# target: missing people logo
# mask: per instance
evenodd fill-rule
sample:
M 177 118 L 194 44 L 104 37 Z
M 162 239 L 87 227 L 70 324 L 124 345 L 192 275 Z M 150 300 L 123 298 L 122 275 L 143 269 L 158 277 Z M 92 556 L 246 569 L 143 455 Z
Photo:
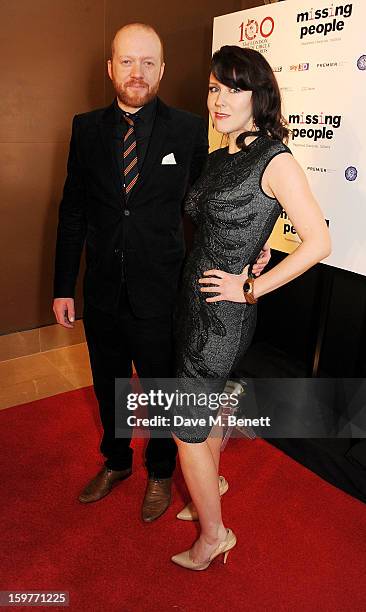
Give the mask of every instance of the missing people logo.
M 299 31 L 300 40 L 309 39 L 309 37 L 320 36 L 326 37 L 331 34 L 336 34 L 340 32 L 344 29 L 346 21 L 345 20 L 351 17 L 353 8 L 352 3 L 335 5 L 333 2 L 329 7 L 323 8 L 312 8 L 298 13 L 296 19 L 300 27 L 300 33 Z
M 288 122 L 290 126 L 292 140 L 299 139 L 307 139 L 312 140 L 316 143 L 323 140 L 332 140 L 336 131 L 340 128 L 342 121 L 342 116 L 340 115 L 327 114 L 323 112 L 317 113 L 295 113 L 289 114 Z

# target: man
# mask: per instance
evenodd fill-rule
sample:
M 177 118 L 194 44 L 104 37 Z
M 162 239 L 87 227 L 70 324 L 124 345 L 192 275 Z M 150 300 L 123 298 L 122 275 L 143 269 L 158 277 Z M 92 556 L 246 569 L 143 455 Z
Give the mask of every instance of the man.
M 115 485 L 130 476 L 132 463 L 131 432 L 124 438 L 115 438 L 114 413 L 114 382 L 116 377 L 128 379 L 132 376 L 132 360 L 140 378 L 168 378 L 173 376 L 172 317 L 180 271 L 184 256 L 184 242 L 180 210 L 187 189 L 200 174 L 206 160 L 208 151 L 206 127 L 202 118 L 167 106 L 156 96 L 165 67 L 161 39 L 152 27 L 144 24 L 130 24 L 120 29 L 114 37 L 108 71 L 117 95 L 111 106 L 74 117 L 68 164 L 68 173 L 60 206 L 55 265 L 54 312 L 59 324 L 70 328 L 75 318 L 74 292 L 82 248 L 86 240 L 86 272 L 84 282 L 84 323 L 95 389 L 104 431 L 100 449 L 106 460 L 104 468 L 91 480 L 78 498 L 81 503 L 90 503 L 105 497 Z M 176 460 L 176 446 L 168 434 L 164 439 L 150 437 L 145 458 L 149 477 L 142 510 L 143 521 L 149 522 L 159 517 L 170 505 L 171 482 Z

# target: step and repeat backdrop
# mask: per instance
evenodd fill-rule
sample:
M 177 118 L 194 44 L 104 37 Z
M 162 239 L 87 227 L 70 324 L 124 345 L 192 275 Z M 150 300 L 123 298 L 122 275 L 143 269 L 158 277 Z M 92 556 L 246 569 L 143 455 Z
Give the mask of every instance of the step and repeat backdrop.
M 366 0 L 358 0 L 351 3 L 287 0 L 276 4 L 266 5 L 215 18 L 213 32 L 213 52 L 225 44 L 250 47 L 264 54 L 274 71 L 281 90 L 284 115 L 292 132 L 288 143 L 294 155 L 304 169 L 312 189 L 321 206 L 330 228 L 333 246 L 332 254 L 324 261 L 329 265 L 366 275 L 366 31 Z M 284 211 L 271 236 L 271 247 L 287 253 L 293 252 L 300 240 L 290 220 Z M 222 137 L 211 129 L 210 134 L 211 150 L 221 145 Z

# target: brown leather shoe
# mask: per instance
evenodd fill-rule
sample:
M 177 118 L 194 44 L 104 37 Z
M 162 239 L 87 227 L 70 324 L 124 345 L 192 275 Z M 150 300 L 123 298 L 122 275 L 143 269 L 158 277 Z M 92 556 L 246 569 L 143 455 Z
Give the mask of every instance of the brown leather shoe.
M 166 511 L 170 504 L 171 500 L 171 490 L 172 478 L 159 479 L 151 477 L 148 481 L 142 508 L 142 517 L 145 522 L 151 522 L 161 516 Z
M 112 470 L 107 468 L 103 468 L 88 484 L 77 499 L 82 503 L 89 503 L 97 501 L 108 495 L 114 486 L 131 475 L 133 469 L 129 468 L 124 470 Z

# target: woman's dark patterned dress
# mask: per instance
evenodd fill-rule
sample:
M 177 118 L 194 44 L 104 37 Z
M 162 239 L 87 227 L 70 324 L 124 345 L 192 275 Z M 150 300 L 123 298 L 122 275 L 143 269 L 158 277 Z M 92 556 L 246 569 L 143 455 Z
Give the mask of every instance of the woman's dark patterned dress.
M 266 136 L 258 136 L 245 150 L 230 155 L 227 148 L 218 150 L 209 155 L 207 167 L 188 195 L 185 209 L 197 226 L 193 246 L 184 267 L 176 326 L 177 366 L 176 377 L 180 379 L 180 392 L 192 390 L 193 379 L 200 379 L 204 387 L 209 378 L 211 386 L 217 378 L 221 382 L 218 387 L 221 392 L 226 380 L 248 348 L 254 334 L 256 322 L 256 305 L 226 301 L 207 303 L 206 298 L 215 294 L 201 293 L 198 280 L 206 270 L 217 269 L 235 274 L 241 273 L 247 264 L 254 263 L 269 236 L 282 209 L 277 200 L 266 195 L 261 188 L 261 181 L 265 168 L 276 155 L 290 151 L 287 146 Z M 207 438 L 211 427 L 195 427 L 179 424 L 171 428 L 178 437 L 187 442 L 200 442 Z M 175 414 L 190 418 L 207 417 L 211 411 L 204 406 L 193 405 L 175 409 Z

